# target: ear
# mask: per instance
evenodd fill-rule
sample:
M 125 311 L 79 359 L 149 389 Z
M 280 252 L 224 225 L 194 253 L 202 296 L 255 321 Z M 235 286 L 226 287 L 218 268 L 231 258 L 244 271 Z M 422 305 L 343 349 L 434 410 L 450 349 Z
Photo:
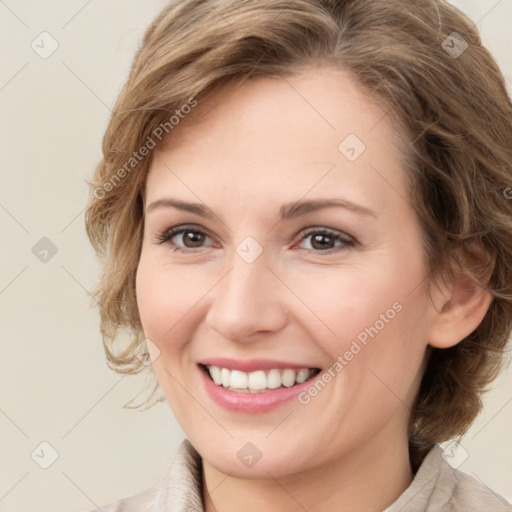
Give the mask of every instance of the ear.
M 458 259 L 451 265 L 452 275 L 448 278 L 433 284 L 431 297 L 435 308 L 434 319 L 431 324 L 428 341 L 430 346 L 441 349 L 454 346 L 471 334 L 482 321 L 492 301 L 492 297 L 487 287 L 489 275 L 480 281 L 470 278 L 468 272 L 464 268 L 465 264 L 471 267 L 485 265 L 490 259 L 487 253 L 480 247 L 474 245 L 469 249 L 457 251 Z

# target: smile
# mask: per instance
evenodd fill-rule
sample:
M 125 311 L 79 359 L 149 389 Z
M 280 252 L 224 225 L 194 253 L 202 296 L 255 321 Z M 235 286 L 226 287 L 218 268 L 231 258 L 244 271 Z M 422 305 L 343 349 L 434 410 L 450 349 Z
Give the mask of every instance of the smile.
M 303 383 L 315 376 L 321 371 L 317 368 L 283 369 L 276 369 L 260 370 L 249 372 L 210 365 L 203 365 L 203 367 L 210 378 L 216 385 L 228 390 L 239 393 L 263 393 L 282 388 L 290 388 Z

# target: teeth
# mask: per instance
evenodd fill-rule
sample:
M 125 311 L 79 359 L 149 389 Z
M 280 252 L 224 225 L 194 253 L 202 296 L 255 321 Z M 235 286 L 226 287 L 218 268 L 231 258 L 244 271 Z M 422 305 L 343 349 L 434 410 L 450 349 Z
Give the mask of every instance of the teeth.
M 289 369 L 285 369 L 287 370 L 284 370 L 281 377 L 282 383 L 285 387 L 289 387 L 294 386 L 297 373 L 296 371 Z
M 256 390 L 258 391 L 266 388 L 266 376 L 264 371 L 256 371 L 248 374 L 248 387 L 251 391 Z M 244 373 L 243 371 L 239 373 Z
M 246 373 L 241 371 L 235 370 L 230 371 L 230 387 L 238 389 L 247 389 L 248 385 L 248 377 Z M 230 370 L 225 370 L 228 371 Z
M 304 382 L 316 374 L 316 370 L 306 368 L 297 370 L 289 369 L 282 370 L 276 369 L 272 369 L 268 371 L 260 370 L 248 373 L 238 370 L 231 370 L 214 366 L 207 366 L 207 369 L 214 383 L 232 391 L 256 393 L 282 387 L 290 387 Z
M 213 380 L 217 385 L 221 385 L 222 381 L 221 376 L 221 372 L 219 368 L 214 366 L 213 366 L 208 369 Z
M 222 386 L 227 388 L 230 387 L 230 370 L 223 368 L 221 370 L 221 382 Z
M 297 376 L 296 379 L 297 383 L 302 383 L 306 381 L 309 377 L 309 370 L 303 369 L 302 369 L 297 372 Z
M 270 370 L 267 376 L 267 387 L 270 389 L 275 389 L 281 387 L 281 374 L 280 370 L 275 369 L 271 369 L 273 370 Z

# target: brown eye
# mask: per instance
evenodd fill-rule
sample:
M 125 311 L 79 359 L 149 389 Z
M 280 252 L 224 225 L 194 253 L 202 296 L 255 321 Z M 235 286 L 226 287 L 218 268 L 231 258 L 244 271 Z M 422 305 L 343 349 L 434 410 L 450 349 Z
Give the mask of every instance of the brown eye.
M 333 247 L 335 242 L 334 238 L 330 235 L 326 234 L 315 234 L 311 239 L 311 246 L 315 249 L 320 250 L 329 249 Z
M 158 236 L 157 235 L 156 244 L 170 244 L 174 251 L 185 252 L 189 249 L 191 250 L 201 248 L 205 245 L 205 240 L 211 238 L 203 232 L 203 231 L 192 226 L 177 226 L 167 230 Z
M 301 241 L 309 240 L 309 247 L 301 247 L 310 252 L 324 253 L 328 253 L 346 249 L 355 246 L 355 240 L 341 232 L 317 228 L 317 229 L 308 231 L 303 234 Z
M 183 232 L 183 244 L 187 247 L 191 248 L 200 247 L 204 241 L 205 235 L 199 231 L 188 230 Z

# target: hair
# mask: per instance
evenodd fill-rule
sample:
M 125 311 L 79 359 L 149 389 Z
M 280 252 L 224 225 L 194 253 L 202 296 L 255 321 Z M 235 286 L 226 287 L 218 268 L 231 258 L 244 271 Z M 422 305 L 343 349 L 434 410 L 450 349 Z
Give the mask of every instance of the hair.
M 477 28 L 463 13 L 443 0 L 384 0 L 377 2 L 356 0 L 182 0 L 169 3 L 148 27 L 115 106 L 103 140 L 103 156 L 90 183 L 91 196 L 86 209 L 86 231 L 103 264 L 102 277 L 94 295 L 100 307 L 102 337 L 109 367 L 120 373 L 138 373 L 149 365 L 143 342 L 144 338 L 136 301 L 135 278 L 142 243 L 144 186 L 154 152 L 159 149 L 163 129 L 171 140 L 173 126 L 190 120 L 170 115 L 187 112 L 225 83 L 240 83 L 253 77 L 284 77 L 319 66 L 350 72 L 362 89 L 386 107 L 398 130 L 407 137 L 402 149 L 410 188 L 410 202 L 416 209 L 424 238 L 424 252 L 431 283 L 455 263 L 492 295 L 491 304 L 482 322 L 469 336 L 450 349 L 428 348 L 425 372 L 409 419 L 411 459 L 416 467 L 432 445 L 464 434 L 482 408 L 481 396 L 500 371 L 512 322 L 512 188 L 512 106 L 503 75 L 491 54 L 482 45 Z M 113 348 L 122 329 L 130 334 L 128 346 Z M 487 262 L 473 257 L 476 247 L 486 252 Z

